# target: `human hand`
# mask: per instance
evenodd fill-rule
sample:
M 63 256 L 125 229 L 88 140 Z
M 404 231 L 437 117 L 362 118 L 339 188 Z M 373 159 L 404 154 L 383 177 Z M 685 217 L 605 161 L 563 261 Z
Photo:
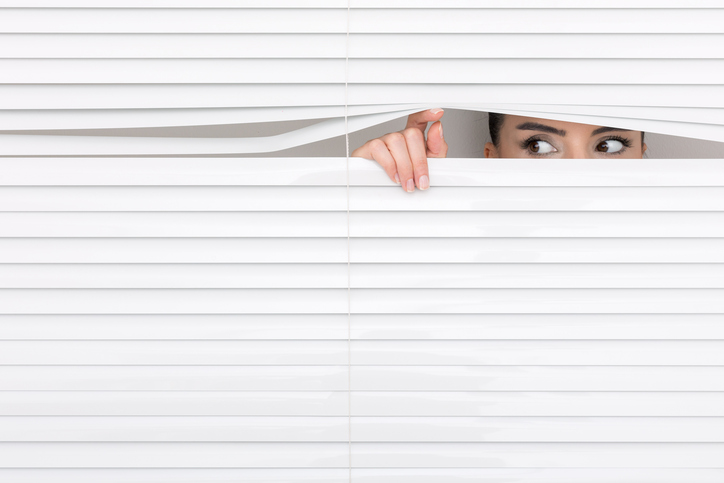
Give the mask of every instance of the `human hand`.
M 378 162 L 392 180 L 399 184 L 408 192 L 414 191 L 415 184 L 421 190 L 429 189 L 429 178 L 427 158 L 446 158 L 448 147 L 443 137 L 443 130 L 440 120 L 444 113 L 442 109 L 432 109 L 412 114 L 408 118 L 406 128 L 399 132 L 390 133 L 378 138 L 369 141 L 352 152 L 350 156 L 371 159 Z M 434 122 L 428 132 L 427 141 L 424 133 L 429 122 Z

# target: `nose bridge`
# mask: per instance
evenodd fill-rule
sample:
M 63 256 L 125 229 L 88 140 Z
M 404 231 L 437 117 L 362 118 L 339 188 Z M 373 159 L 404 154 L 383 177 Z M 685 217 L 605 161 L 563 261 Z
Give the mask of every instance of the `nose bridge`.
M 571 159 L 586 159 L 589 157 L 587 151 L 587 147 L 585 143 L 579 142 L 574 142 L 569 144 L 566 153 L 566 158 Z

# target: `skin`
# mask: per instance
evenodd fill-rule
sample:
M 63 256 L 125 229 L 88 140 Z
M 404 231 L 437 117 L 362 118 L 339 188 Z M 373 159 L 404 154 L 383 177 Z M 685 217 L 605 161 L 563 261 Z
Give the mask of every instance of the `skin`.
M 499 133 L 499 146 L 489 142 L 484 147 L 485 158 L 552 158 L 575 159 L 614 158 L 640 159 L 648 148 L 641 140 L 641 132 L 607 127 L 521 116 L 506 115 Z M 400 184 L 405 191 L 413 192 L 416 186 L 421 190 L 429 189 L 429 175 L 427 158 L 444 158 L 447 154 L 448 146 L 444 139 L 441 119 L 444 113 L 441 109 L 433 109 L 409 115 L 405 129 L 369 141 L 351 153 L 352 157 L 361 157 L 377 161 L 385 170 L 390 179 Z M 424 129 L 432 122 L 426 139 Z M 610 140 L 615 136 L 622 140 Z

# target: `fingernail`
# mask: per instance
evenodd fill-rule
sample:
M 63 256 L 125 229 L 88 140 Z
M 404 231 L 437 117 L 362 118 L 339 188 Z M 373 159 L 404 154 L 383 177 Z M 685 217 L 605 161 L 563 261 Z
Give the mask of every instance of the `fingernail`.
M 441 122 L 440 125 L 440 135 L 441 139 L 444 139 L 443 132 L 443 127 Z
M 439 108 L 434 108 L 436 109 L 432 109 L 429 111 L 433 114 L 436 114 L 440 112 L 444 112 L 443 109 Z
M 399 184 L 400 184 L 400 179 L 398 173 L 395 173 L 394 178 L 396 183 Z
M 407 183 L 407 187 L 406 191 L 411 192 L 415 191 L 414 190 L 414 183 L 413 179 L 409 179 Z
M 421 175 L 419 179 L 419 187 L 421 190 L 425 190 L 429 188 L 429 179 L 427 175 Z

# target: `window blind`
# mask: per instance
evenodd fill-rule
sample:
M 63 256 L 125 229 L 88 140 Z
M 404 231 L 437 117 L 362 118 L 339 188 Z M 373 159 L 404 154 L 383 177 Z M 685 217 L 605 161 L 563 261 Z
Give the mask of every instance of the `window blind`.
M 429 160 L 433 190 L 403 194 L 374 163 L 353 158 L 241 158 L 208 156 L 273 152 L 367 127 L 430 106 L 463 107 L 722 140 L 721 5 L 713 1 L 472 2 L 376 1 L 247 1 L 64 2 L 0 0 L 0 126 L 0 346 L 0 481 L 331 482 L 571 481 L 714 482 L 724 478 L 722 285 L 724 176 L 721 160 Z M 233 124 L 318 119 L 319 124 L 267 138 L 176 138 L 106 135 L 91 129 Z

